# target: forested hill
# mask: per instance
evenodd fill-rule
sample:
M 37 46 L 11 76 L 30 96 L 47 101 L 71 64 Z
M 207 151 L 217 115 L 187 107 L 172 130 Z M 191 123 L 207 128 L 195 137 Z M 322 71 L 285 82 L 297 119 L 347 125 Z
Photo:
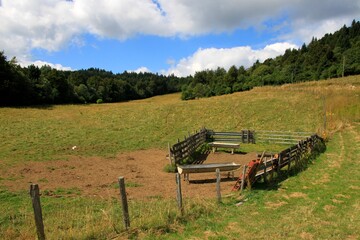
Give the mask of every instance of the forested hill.
M 279 85 L 288 83 L 333 78 L 344 76 L 360 74 L 360 22 L 353 20 L 351 27 L 344 26 L 339 30 L 333 34 L 327 34 L 319 40 L 315 38 L 307 45 L 304 43 L 300 49 L 289 49 L 281 56 L 272 59 L 268 59 L 261 63 L 257 61 L 249 69 L 233 66 L 227 71 L 223 68 L 219 68 L 215 70 L 207 70 L 196 73 L 193 78 L 190 84 L 182 87 L 182 100 L 226 94 L 234 92 L 248 90 L 256 86 L 271 85 Z
M 174 76 L 167 76 L 150 73 L 139 73 L 127 72 L 116 74 L 101 69 L 91 68 L 86 70 L 68 71 L 57 70 L 47 66 L 39 68 L 33 65 L 22 67 L 17 64 L 15 59 L 7 60 L 3 52 L 0 52 L 0 106 L 46 104 L 117 102 L 150 97 L 152 96 L 182 91 L 182 99 L 186 100 L 191 99 L 219 95 L 248 90 L 256 86 L 269 85 L 278 85 L 287 83 L 331 78 L 350 75 L 360 74 L 360 22 L 354 20 L 350 27 L 345 26 L 333 34 L 327 34 L 319 40 L 314 38 L 308 45 L 304 44 L 300 49 L 287 49 L 285 54 L 274 59 L 268 59 L 261 63 L 257 61 L 248 70 L 243 67 L 232 66 L 228 71 L 223 68 L 198 72 L 193 76 L 182 78 Z
M 180 92 L 181 86 L 190 82 L 192 78 L 179 78 L 175 76 L 167 76 L 150 73 L 142 73 L 126 72 L 119 74 L 115 74 L 111 72 L 100 69 L 92 68 L 84 70 L 70 71 L 63 71 L 54 69 L 48 66 L 44 66 L 40 68 L 33 65 L 26 67 L 20 67 L 13 58 L 9 62 L 3 52 L 0 52 L 0 106 L 25 105 L 52 104 L 116 102 L 146 98 L 153 96 L 176 92 Z

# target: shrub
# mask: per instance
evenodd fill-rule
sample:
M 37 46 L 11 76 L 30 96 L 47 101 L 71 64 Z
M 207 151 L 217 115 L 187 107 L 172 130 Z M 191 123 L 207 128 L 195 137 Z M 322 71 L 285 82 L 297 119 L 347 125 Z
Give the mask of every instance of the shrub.
M 176 173 L 177 171 L 177 169 L 175 165 L 173 164 L 168 164 L 164 167 L 164 171 L 168 173 Z

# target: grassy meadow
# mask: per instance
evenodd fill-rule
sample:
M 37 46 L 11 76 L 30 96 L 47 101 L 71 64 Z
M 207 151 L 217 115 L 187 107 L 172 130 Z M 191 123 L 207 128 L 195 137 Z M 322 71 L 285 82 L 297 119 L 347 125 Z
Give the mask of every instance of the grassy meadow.
M 314 160 L 306 170 L 283 181 L 265 186 L 261 184 L 241 196 L 235 195 L 224 198 L 224 204 L 217 205 L 215 199 L 185 199 L 185 216 L 178 215 L 175 200 L 158 198 L 144 202 L 130 201 L 131 230 L 124 232 L 118 199 L 91 198 L 82 196 L 60 197 L 42 196 L 45 231 L 48 239 L 120 239 L 124 238 L 143 239 L 349 239 L 360 239 L 360 166 L 360 76 L 343 78 L 273 87 L 256 88 L 251 91 L 204 99 L 181 101 L 180 94 L 165 95 L 143 100 L 112 104 L 70 105 L 18 108 L 0 108 L 0 239 L 34 239 L 36 235 L 29 193 L 22 191 L 11 192 L 2 185 L 2 174 L 14 165 L 34 161 L 65 160 L 72 156 L 93 156 L 112 158 L 118 153 L 145 149 L 167 149 L 167 143 L 173 144 L 180 138 L 202 127 L 222 131 L 235 131 L 243 129 L 316 132 L 327 139 L 327 151 Z M 258 146 L 249 145 L 244 147 L 251 151 Z M 244 203 L 238 207 L 234 205 L 240 201 Z M 76 151 L 71 150 L 73 146 L 77 146 Z

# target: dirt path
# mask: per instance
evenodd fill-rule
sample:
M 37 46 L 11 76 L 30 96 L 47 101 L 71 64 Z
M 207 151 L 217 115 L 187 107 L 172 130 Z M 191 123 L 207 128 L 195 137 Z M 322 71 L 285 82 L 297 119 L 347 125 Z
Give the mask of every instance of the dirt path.
M 116 157 L 112 159 L 107 159 L 95 157 L 73 157 L 66 161 L 30 162 L 17 165 L 0 173 L 3 179 L 0 183 L 8 189 L 12 191 L 27 190 L 30 183 L 38 183 L 43 194 L 47 195 L 51 195 L 55 197 L 61 195 L 78 195 L 108 197 L 118 197 L 118 189 L 117 180 L 119 176 L 124 176 L 127 184 L 128 199 L 142 199 L 152 197 L 172 198 L 176 196 L 175 174 L 163 172 L 164 166 L 169 162 L 165 159 L 166 151 L 160 150 L 144 150 L 134 152 L 120 154 Z M 184 197 L 193 197 L 197 196 L 206 197 L 215 197 L 215 174 L 190 174 L 191 183 L 187 184 L 186 182 L 182 185 Z M 243 154 L 236 154 L 232 155 L 224 152 L 218 152 L 216 153 L 211 153 L 206 159 L 205 163 L 210 163 L 235 162 L 243 165 L 255 158 L 255 153 Z M 221 188 L 222 194 L 226 194 L 230 193 L 236 179 L 227 179 L 227 174 L 223 174 L 222 179 Z M 240 169 L 235 173 L 235 177 L 239 177 Z

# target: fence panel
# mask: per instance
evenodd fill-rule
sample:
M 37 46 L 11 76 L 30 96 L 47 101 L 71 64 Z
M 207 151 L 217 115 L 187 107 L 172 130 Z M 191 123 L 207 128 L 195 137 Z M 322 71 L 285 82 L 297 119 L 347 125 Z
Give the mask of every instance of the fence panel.
M 315 133 L 307 132 L 295 132 L 275 131 L 256 131 L 256 137 L 255 135 L 256 142 L 265 143 L 283 144 L 288 145 L 293 145 L 298 144 L 300 140 L 301 141 L 314 134 Z

